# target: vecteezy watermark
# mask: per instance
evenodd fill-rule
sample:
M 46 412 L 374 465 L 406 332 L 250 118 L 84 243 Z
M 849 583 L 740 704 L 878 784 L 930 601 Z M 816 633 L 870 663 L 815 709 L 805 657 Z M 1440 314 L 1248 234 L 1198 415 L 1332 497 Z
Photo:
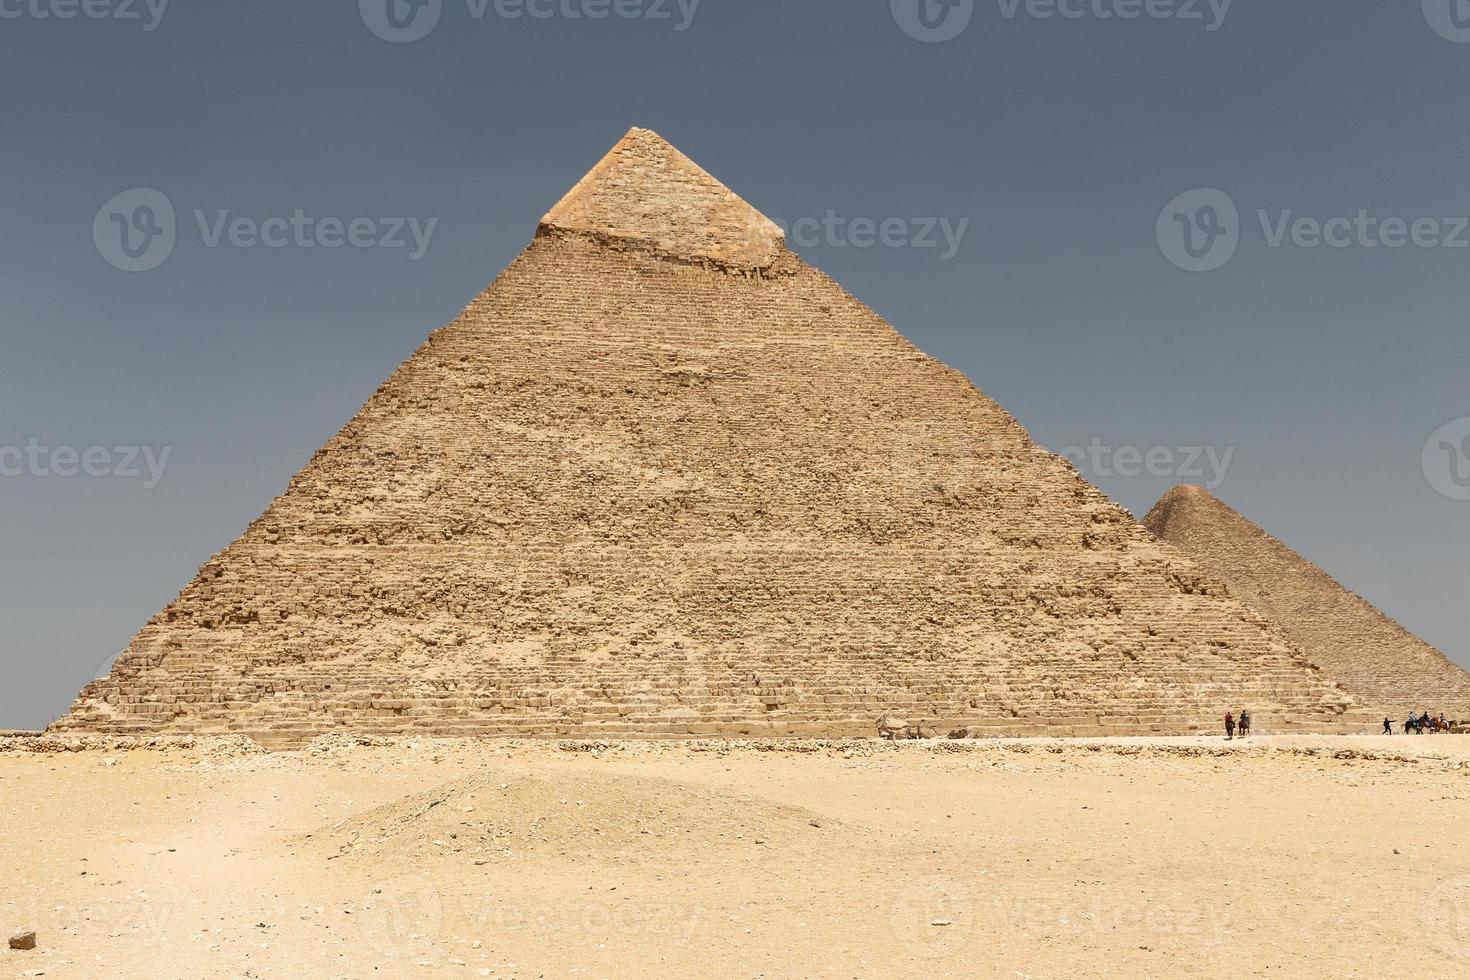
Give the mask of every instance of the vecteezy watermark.
M 100 663 L 98 665 L 89 679 L 91 681 L 100 681 L 109 677 L 118 661 L 127 651 L 120 651 L 109 656 Z
M 489 944 L 509 933 L 529 933 L 539 936 L 612 938 L 618 936 L 657 937 L 663 942 L 692 946 L 703 919 L 703 909 L 658 903 L 572 899 L 528 905 L 517 904 L 492 893 L 459 894 L 458 890 L 444 890 L 424 875 L 405 875 L 379 884 L 360 901 L 357 924 L 364 941 L 387 959 L 406 959 L 421 955 L 447 934 L 477 935 Z
M 1216 489 L 1223 484 L 1236 452 L 1236 447 L 1195 446 L 1163 447 L 1108 446 L 1095 437 L 1087 447 L 1068 447 L 1059 451 L 1059 455 L 1069 459 L 1088 479 L 1116 477 L 1131 478 L 1143 476 L 1178 479 L 1199 482 L 1209 489 Z
M 1202 24 L 1207 32 L 1215 32 L 1223 28 L 1234 0 L 994 0 L 1000 17 L 1006 22 L 1024 18 L 1039 21 L 1101 21 L 1170 20 Z M 976 11 L 976 0 L 889 0 L 894 21 L 909 36 L 924 43 L 941 43 L 955 39 L 970 26 Z
M 32 894 L 15 903 L 15 912 L 6 914 L 6 918 L 25 925 L 42 936 L 65 937 L 65 942 L 87 945 L 124 942 L 132 949 L 158 947 L 166 941 L 165 935 L 172 910 L 170 905 L 155 902 L 144 890 L 139 889 L 128 895 L 121 895 L 98 904 L 68 905 L 55 903 L 54 899 Z M 83 871 L 84 879 L 94 872 Z
M 1450 421 L 1433 433 L 1425 443 L 1422 455 L 1423 471 L 1434 490 L 1446 498 L 1461 501 L 1470 501 L 1470 416 Z
M 607 19 L 636 20 L 670 24 L 677 33 L 690 29 L 702 0 L 464 0 L 468 19 L 479 22 L 492 15 L 503 21 L 562 19 L 570 21 Z M 359 12 L 363 22 L 374 35 L 393 43 L 409 43 L 424 39 L 436 29 L 444 14 L 445 0 L 358 0 Z
M 110 447 L 94 446 L 81 449 L 69 446 L 45 446 L 34 436 L 23 446 L 0 446 L 0 478 L 30 477 L 39 479 L 83 476 L 95 478 L 142 479 L 144 489 L 153 489 L 162 481 L 173 447 L 163 448 L 131 446 Z
M 1052 936 L 1063 935 L 1081 936 L 1091 934 L 1116 937 L 1122 931 L 1163 937 L 1178 936 L 1208 938 L 1213 945 L 1220 945 L 1228 938 L 1231 914 L 1228 910 L 1186 901 L 1137 904 L 1125 901 L 1117 902 L 1097 896 L 1085 903 L 1061 903 L 1048 900 L 1008 900 L 995 895 L 991 899 L 991 913 L 999 930 L 1039 933 Z
M 1470 43 L 1470 0 L 1422 0 L 1422 8 L 1425 19 L 1433 30 L 1444 39 L 1459 43 Z
M 145 32 L 153 32 L 160 25 L 170 0 L 0 0 L 0 19 L 13 20 L 72 20 L 80 17 L 92 20 L 112 20 L 122 22 L 137 22 Z
M 139 187 L 117 193 L 101 207 L 94 218 L 93 227 L 94 244 L 104 259 L 117 268 L 129 272 L 147 271 L 161 265 L 173 253 L 177 236 L 176 215 L 171 201 L 159 190 Z
M 1457 958 L 1470 956 L 1470 876 L 1463 876 L 1428 889 L 1422 904 L 1421 919 L 1430 947 L 1444 954 Z
M 316 216 L 299 207 L 289 213 L 262 217 L 234 214 L 230 209 L 194 209 L 191 214 L 203 247 L 333 249 L 345 247 L 358 248 L 406 249 L 408 261 L 416 261 L 426 254 L 440 219 L 390 216 L 345 218 L 334 216 Z M 172 201 L 158 189 L 142 187 L 119 192 L 100 208 L 93 220 L 93 241 L 99 253 L 110 265 L 127 272 L 151 271 L 164 263 L 173 252 L 179 235 L 179 224 Z
M 908 884 L 899 890 L 889 909 L 889 925 L 895 940 L 911 954 L 924 959 L 940 959 L 956 956 L 967 946 L 975 930 L 976 910 L 971 889 L 965 882 L 951 876 L 933 875 Z
M 877 247 L 939 250 L 938 257 L 941 261 L 949 261 L 959 252 L 971 221 L 967 216 L 956 220 L 945 217 L 892 217 L 880 219 L 842 216 L 831 208 L 821 217 L 811 216 L 790 220 L 775 218 L 771 219 L 785 233 L 788 244 L 801 248 L 821 247 L 867 249 Z
M 889 927 L 896 941 L 915 957 L 937 960 L 962 956 L 978 932 L 993 937 L 1024 932 L 1051 936 L 1117 935 L 1128 932 L 1153 936 L 1203 937 L 1218 946 L 1229 937 L 1230 912 L 1188 901 L 1158 901 L 1140 905 L 1099 895 L 1085 901 L 1011 898 L 998 895 L 980 879 L 965 880 L 950 875 L 933 875 L 905 885 L 898 893 L 889 910 Z
M 969 27 L 975 12 L 975 0 L 890 0 L 891 12 L 895 21 L 904 32 L 916 40 L 927 43 L 942 43 L 956 38 Z
M 360 933 L 370 946 L 383 957 L 394 959 L 412 956 L 425 945 L 431 945 L 438 940 L 444 924 L 444 900 L 437 886 L 427 878 L 416 875 L 405 875 L 382 883 L 361 901 L 357 923 Z
M 1355 213 L 1321 218 L 1296 214 L 1291 208 L 1277 211 L 1258 209 L 1254 212 L 1267 248 L 1396 250 L 1404 248 L 1460 250 L 1470 248 L 1470 216 L 1421 216 L 1413 218 L 1377 215 L 1366 209 L 1357 209 Z M 1214 188 L 1200 188 L 1175 197 L 1159 214 L 1155 228 L 1157 244 L 1165 257 L 1178 268 L 1193 272 L 1210 272 L 1229 263 L 1245 240 L 1246 226 L 1231 195 Z
M 529 933 L 541 936 L 648 936 L 687 947 L 693 945 L 702 920 L 702 910 L 660 903 L 631 905 L 567 899 L 526 907 L 500 902 L 488 896 L 478 903 L 471 899 L 465 905 L 469 920 L 480 934 L 490 937 L 518 932 Z
M 1237 206 L 1226 192 L 1212 188 L 1201 188 L 1178 195 L 1159 214 L 1156 224 L 1156 239 L 1163 254 L 1177 267 L 1192 272 L 1212 271 L 1225 265 L 1233 257 L 1240 242 L 1240 222 Z

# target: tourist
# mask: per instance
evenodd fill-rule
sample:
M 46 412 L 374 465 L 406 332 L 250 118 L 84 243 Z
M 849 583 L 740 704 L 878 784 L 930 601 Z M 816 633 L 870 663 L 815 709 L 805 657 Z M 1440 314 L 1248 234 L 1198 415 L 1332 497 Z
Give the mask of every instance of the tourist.
M 1383 721 L 1384 735 L 1393 735 L 1389 717 L 1385 717 Z
M 1236 725 L 1234 716 L 1232 712 L 1227 711 L 1225 718 L 1225 724 L 1227 735 L 1227 739 L 1233 739 L 1235 732 Z
M 1238 725 L 1240 737 L 1245 738 L 1250 734 L 1251 720 L 1248 710 L 1241 708 L 1239 714 L 1239 720 Z

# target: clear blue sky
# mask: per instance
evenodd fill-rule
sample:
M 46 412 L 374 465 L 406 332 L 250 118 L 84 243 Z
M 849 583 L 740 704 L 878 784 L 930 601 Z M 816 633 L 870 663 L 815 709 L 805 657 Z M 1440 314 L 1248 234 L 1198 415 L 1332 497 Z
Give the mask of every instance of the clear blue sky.
M 1469 46 L 1470 3 L 1363 0 L 1237 0 L 1232 5 L 1151 0 L 1164 17 L 1099 17 L 1145 6 L 1128 0 L 1068 0 L 1069 17 L 1038 17 L 1056 5 L 976 0 L 966 29 L 944 43 L 919 42 L 916 0 L 652 0 L 536 0 L 532 5 L 449 0 L 419 10 L 395 0 L 404 32 L 435 26 L 417 42 L 393 43 L 384 0 L 244 3 L 0 0 L 0 173 L 0 471 L 0 529 L 0 727 L 41 726 L 65 710 L 78 688 L 262 509 L 431 330 L 451 319 L 531 239 L 537 219 L 631 124 L 655 128 L 773 218 L 890 221 L 889 243 L 863 248 L 863 223 L 810 233 L 799 249 L 926 350 L 965 372 L 1051 448 L 1131 447 L 1178 471 L 1196 446 L 1233 453 L 1217 493 L 1449 653 L 1470 664 L 1462 601 L 1470 578 L 1470 503 L 1436 491 L 1421 458 L 1431 432 L 1470 413 L 1469 247 L 1305 246 L 1310 226 L 1272 246 L 1268 234 L 1282 217 L 1402 219 L 1453 240 L 1457 216 L 1470 215 Z M 1214 272 L 1186 273 L 1170 262 L 1156 235 L 1165 205 L 1194 188 L 1219 188 L 1238 210 L 1232 259 Z M 112 196 L 139 186 L 159 192 L 175 211 L 173 252 L 150 272 L 118 270 L 119 219 L 140 250 L 164 216 L 132 199 L 98 217 Z M 299 210 L 317 233 L 377 241 L 398 218 L 437 219 L 421 257 L 408 247 L 300 247 L 287 221 Z M 1098 484 L 1140 515 L 1182 473 L 1129 476 L 1126 455 L 1105 454 Z M 910 243 L 939 219 L 965 231 L 954 254 Z M 77 450 L 18 466 L 6 447 Z M 128 465 L 123 447 L 148 447 L 164 471 L 154 487 L 143 455 Z M 961 23 L 934 2 L 928 18 L 943 33 Z M 249 245 L 253 228 L 285 246 Z M 1178 212 L 1203 222 L 1196 198 Z

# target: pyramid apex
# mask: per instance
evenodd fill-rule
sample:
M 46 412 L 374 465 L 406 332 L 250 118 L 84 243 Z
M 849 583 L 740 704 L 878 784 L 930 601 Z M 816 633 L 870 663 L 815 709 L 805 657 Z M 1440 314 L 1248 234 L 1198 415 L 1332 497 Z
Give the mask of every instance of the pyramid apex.
M 1170 526 L 1180 520 L 1187 520 L 1202 507 L 1209 510 L 1225 507 L 1216 497 L 1203 487 L 1192 484 L 1179 484 L 1168 490 L 1141 521 L 1158 537 L 1165 537 Z
M 709 261 L 735 268 L 756 269 L 769 268 L 786 249 L 781 229 L 654 131 L 634 126 L 541 220 L 541 228 L 639 243 L 669 257 L 687 261 Z
M 1192 499 L 1196 500 L 1207 499 L 1211 500 L 1215 499 L 1213 495 L 1203 487 L 1195 484 L 1179 484 L 1167 491 L 1161 501 L 1184 499 Z

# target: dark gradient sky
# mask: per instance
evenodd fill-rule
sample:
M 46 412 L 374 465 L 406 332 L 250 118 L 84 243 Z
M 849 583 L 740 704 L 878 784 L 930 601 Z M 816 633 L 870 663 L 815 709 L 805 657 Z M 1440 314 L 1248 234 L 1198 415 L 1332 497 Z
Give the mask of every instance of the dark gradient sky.
M 0 728 L 45 725 L 212 554 L 236 536 L 432 329 L 452 319 L 532 237 L 538 217 L 632 124 L 655 128 L 770 216 L 970 220 L 960 250 L 854 245 L 840 234 L 798 249 L 927 351 L 964 371 L 1050 447 L 1233 448 L 1219 495 L 1467 665 L 1464 599 L 1470 572 L 1470 503 L 1455 499 L 1451 454 L 1431 481 L 1420 457 L 1431 432 L 1470 413 L 1469 248 L 1269 247 L 1255 213 L 1447 219 L 1470 214 L 1470 46 L 1436 34 L 1418 0 L 1236 0 L 1218 31 L 1197 20 L 1005 17 L 1000 0 L 979 0 L 968 29 L 946 44 L 919 43 L 900 30 L 887 0 L 703 0 L 684 31 L 672 20 L 472 17 L 465 0 L 445 0 L 438 28 L 417 43 L 390 44 L 371 33 L 353 0 L 172 1 L 151 32 L 142 20 L 36 17 L 42 0 L 0 0 L 0 40 L 0 169 L 0 447 L 171 447 L 161 483 L 117 473 L 122 457 L 93 458 L 95 475 L 59 476 L 66 463 L 0 478 Z M 438 218 L 427 254 L 415 261 L 402 248 L 205 247 L 192 213 L 288 217 L 298 208 L 311 218 Z M 1155 220 L 1175 196 L 1200 186 L 1226 190 L 1242 215 L 1235 258 L 1213 273 L 1181 272 L 1160 251 Z M 178 211 L 175 251 L 151 272 L 119 272 L 94 245 L 93 220 L 112 195 L 138 186 L 162 191 Z M 1138 514 L 1185 474 L 1117 475 L 1095 482 Z

